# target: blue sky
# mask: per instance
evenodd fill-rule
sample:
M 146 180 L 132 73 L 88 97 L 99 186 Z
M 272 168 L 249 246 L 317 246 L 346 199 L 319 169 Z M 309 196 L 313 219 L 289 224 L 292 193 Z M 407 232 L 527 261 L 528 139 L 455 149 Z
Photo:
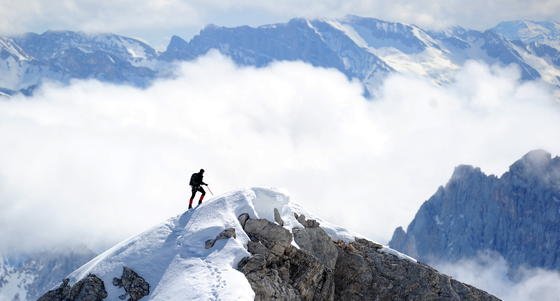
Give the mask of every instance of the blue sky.
M 493 26 L 500 21 L 517 19 L 552 20 L 560 15 L 560 0 L 527 1 L 523 0 L 499 0 L 490 2 L 483 0 L 464 1 L 422 0 L 413 1 L 399 0 L 384 1 L 378 0 L 342 0 L 304 1 L 288 0 L 284 1 L 222 0 L 116 0 L 109 1 L 77 0 L 52 1 L 38 0 L 15 1 L 11 0 L 0 0 L 0 34 L 7 35 L 30 31 L 42 32 L 48 29 L 57 29 L 80 30 L 90 32 L 114 32 L 143 39 L 158 48 L 163 48 L 173 33 L 188 39 L 195 34 L 204 26 L 210 23 L 227 26 L 244 25 L 256 25 L 286 21 L 293 17 L 339 17 L 349 14 L 374 17 L 386 20 L 406 22 L 432 28 L 440 28 L 452 25 L 459 25 L 470 28 L 481 29 Z

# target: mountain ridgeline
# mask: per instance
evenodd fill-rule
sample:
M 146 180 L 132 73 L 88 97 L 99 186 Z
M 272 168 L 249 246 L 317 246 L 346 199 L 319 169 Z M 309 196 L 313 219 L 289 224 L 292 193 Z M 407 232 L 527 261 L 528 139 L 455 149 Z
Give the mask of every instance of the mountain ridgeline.
M 500 177 L 484 174 L 480 169 L 465 165 L 457 167 L 448 183 L 423 204 L 405 232 L 401 227 L 396 229 L 389 244 L 393 248 L 426 262 L 435 262 L 444 258 L 447 262 L 476 256 L 480 252 L 496 252 L 503 256 L 512 267 L 529 266 L 556 270 L 560 269 L 560 195 L 560 159 L 542 150 L 536 150 L 528 153 L 515 163 Z
M 96 79 L 106 82 L 145 87 L 158 78 L 172 76 L 174 68 L 173 62 L 194 60 L 214 48 L 239 64 L 261 67 L 276 61 L 301 61 L 320 67 L 337 69 L 348 77 L 359 79 L 370 93 L 389 74 L 396 72 L 427 77 L 437 84 L 450 82 L 456 70 L 468 60 L 478 60 L 489 64 L 508 65 L 513 64 L 519 68 L 523 80 L 540 79 L 556 87 L 560 86 L 560 24 L 553 22 L 535 22 L 525 21 L 503 22 L 489 30 L 479 31 L 456 27 L 442 31 L 429 31 L 413 25 L 355 16 L 348 16 L 340 19 L 293 19 L 288 22 L 255 27 L 241 26 L 232 28 L 208 25 L 189 41 L 173 35 L 165 51 L 158 51 L 142 41 L 114 34 L 90 34 L 68 31 L 47 31 L 41 34 L 29 33 L 17 36 L 0 37 L 0 93 L 7 95 L 18 93 L 30 94 L 45 81 L 54 81 L 66 83 L 73 79 Z
M 270 189 L 254 188 L 233 192 L 210 200 L 141 234 L 120 243 L 106 251 L 75 271 L 57 287 L 40 296 L 39 301 L 93 300 L 257 300 L 500 300 L 486 292 L 453 279 L 424 264 L 377 243 L 356 236 L 347 230 L 318 219 L 314 219 L 298 205 L 291 202 L 286 195 Z

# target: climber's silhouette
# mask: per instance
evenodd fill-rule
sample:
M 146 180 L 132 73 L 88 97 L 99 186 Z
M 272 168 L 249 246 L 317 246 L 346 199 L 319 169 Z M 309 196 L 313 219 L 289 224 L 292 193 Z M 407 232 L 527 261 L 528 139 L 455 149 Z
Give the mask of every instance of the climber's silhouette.
M 198 191 L 202 193 L 200 197 L 198 205 L 199 204 L 200 205 L 206 193 L 205 190 L 200 186 L 205 185 L 207 186 L 207 184 L 203 182 L 203 177 L 204 169 L 202 169 L 197 173 L 195 173 L 191 176 L 189 184 L 191 187 L 192 194 L 190 198 L 188 210 L 192 208 L 192 203 L 196 193 Z

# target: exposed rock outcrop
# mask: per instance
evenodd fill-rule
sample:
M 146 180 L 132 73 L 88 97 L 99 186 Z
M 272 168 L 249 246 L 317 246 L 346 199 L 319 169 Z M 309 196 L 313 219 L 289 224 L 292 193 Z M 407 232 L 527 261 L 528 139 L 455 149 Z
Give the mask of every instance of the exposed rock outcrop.
M 239 270 L 244 273 L 256 294 L 255 300 L 500 300 L 495 297 L 471 286 L 458 282 L 426 265 L 402 258 L 384 251 L 382 245 L 363 239 L 357 239 L 351 243 L 333 242 L 316 220 L 308 220 L 302 215 L 296 215 L 296 219 L 306 228 L 293 228 L 293 237 L 299 248 L 292 246 L 292 232 L 265 219 L 243 219 L 245 231 L 251 239 L 247 247 L 252 256 L 243 259 L 239 264 Z
M 241 213 L 243 214 L 239 215 L 238 219 L 240 223 L 243 228 L 245 227 L 246 222 L 250 217 L 248 213 Z
M 292 235 L 289 230 L 288 230 L 265 219 L 248 219 L 245 224 L 244 229 L 248 236 L 254 241 L 260 242 L 274 254 L 280 256 L 288 246 L 290 246 L 292 239 Z
M 294 215 L 297 221 L 302 224 L 305 228 L 314 228 L 319 227 L 319 223 L 316 220 L 312 219 L 306 219 L 305 215 L 301 214 L 299 215 L 296 213 L 294 213 Z
M 277 208 L 274 208 L 274 218 L 275 222 L 279 224 L 280 226 L 284 226 L 284 221 L 283 221 L 279 212 Z
M 248 245 L 248 250 L 253 256 L 243 259 L 239 264 L 239 268 L 246 276 L 256 294 L 255 300 L 333 300 L 334 294 L 334 283 L 333 272 L 312 255 L 296 248 L 291 245 L 292 235 L 288 230 L 265 219 L 250 219 L 246 221 L 244 229 L 251 239 Z
M 308 252 L 317 258 L 322 263 L 326 265 L 331 270 L 335 268 L 338 255 L 338 251 L 328 234 L 323 229 L 319 227 L 319 223 L 314 220 L 305 220 L 304 216 L 300 214 L 299 221 L 307 228 L 293 228 L 292 231 L 294 236 L 294 240 L 300 248 Z
M 108 297 L 103 280 L 93 274 L 88 274 L 86 277 L 76 282 L 73 286 L 69 285 L 69 279 L 64 279 L 62 284 L 57 288 L 46 293 L 37 300 L 40 301 L 100 301 Z M 113 279 L 113 286 L 122 287 L 126 293 L 118 297 L 122 300 L 135 301 L 139 300 L 150 293 L 150 286 L 148 282 L 131 269 L 127 267 L 123 267 L 122 277 Z
M 216 242 L 216 241 L 224 239 L 235 238 L 236 238 L 236 235 L 235 228 L 229 228 L 225 229 L 216 236 L 216 238 L 207 240 L 205 242 L 205 248 L 208 249 L 212 248 Z
M 382 252 L 379 245 L 363 239 L 358 239 L 347 244 L 343 242 L 337 243 L 339 253 L 335 269 L 335 300 L 498 300 L 497 298 L 483 291 L 457 281 L 445 275 L 439 273 L 434 269 L 426 265 L 400 258 L 392 254 Z
M 106 298 L 108 295 L 102 280 L 93 274 L 89 274 L 84 278 L 73 285 L 74 286 L 69 285 L 69 279 L 64 279 L 62 284 L 57 288 L 46 293 L 37 300 L 40 301 L 100 301 Z
M 115 286 L 124 288 L 125 294 L 119 296 L 119 299 L 123 300 L 128 297 L 127 301 L 135 301 L 139 300 L 150 293 L 150 284 L 146 281 L 134 271 L 127 267 L 123 267 L 123 270 L 121 278 L 113 278 L 113 285 Z

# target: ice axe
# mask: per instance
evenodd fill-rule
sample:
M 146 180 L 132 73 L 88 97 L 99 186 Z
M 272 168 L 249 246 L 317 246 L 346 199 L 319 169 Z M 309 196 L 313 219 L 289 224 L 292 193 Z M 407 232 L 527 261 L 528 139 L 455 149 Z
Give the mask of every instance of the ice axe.
M 206 185 L 208 190 L 211 194 L 213 197 L 213 192 L 211 190 L 208 185 Z

